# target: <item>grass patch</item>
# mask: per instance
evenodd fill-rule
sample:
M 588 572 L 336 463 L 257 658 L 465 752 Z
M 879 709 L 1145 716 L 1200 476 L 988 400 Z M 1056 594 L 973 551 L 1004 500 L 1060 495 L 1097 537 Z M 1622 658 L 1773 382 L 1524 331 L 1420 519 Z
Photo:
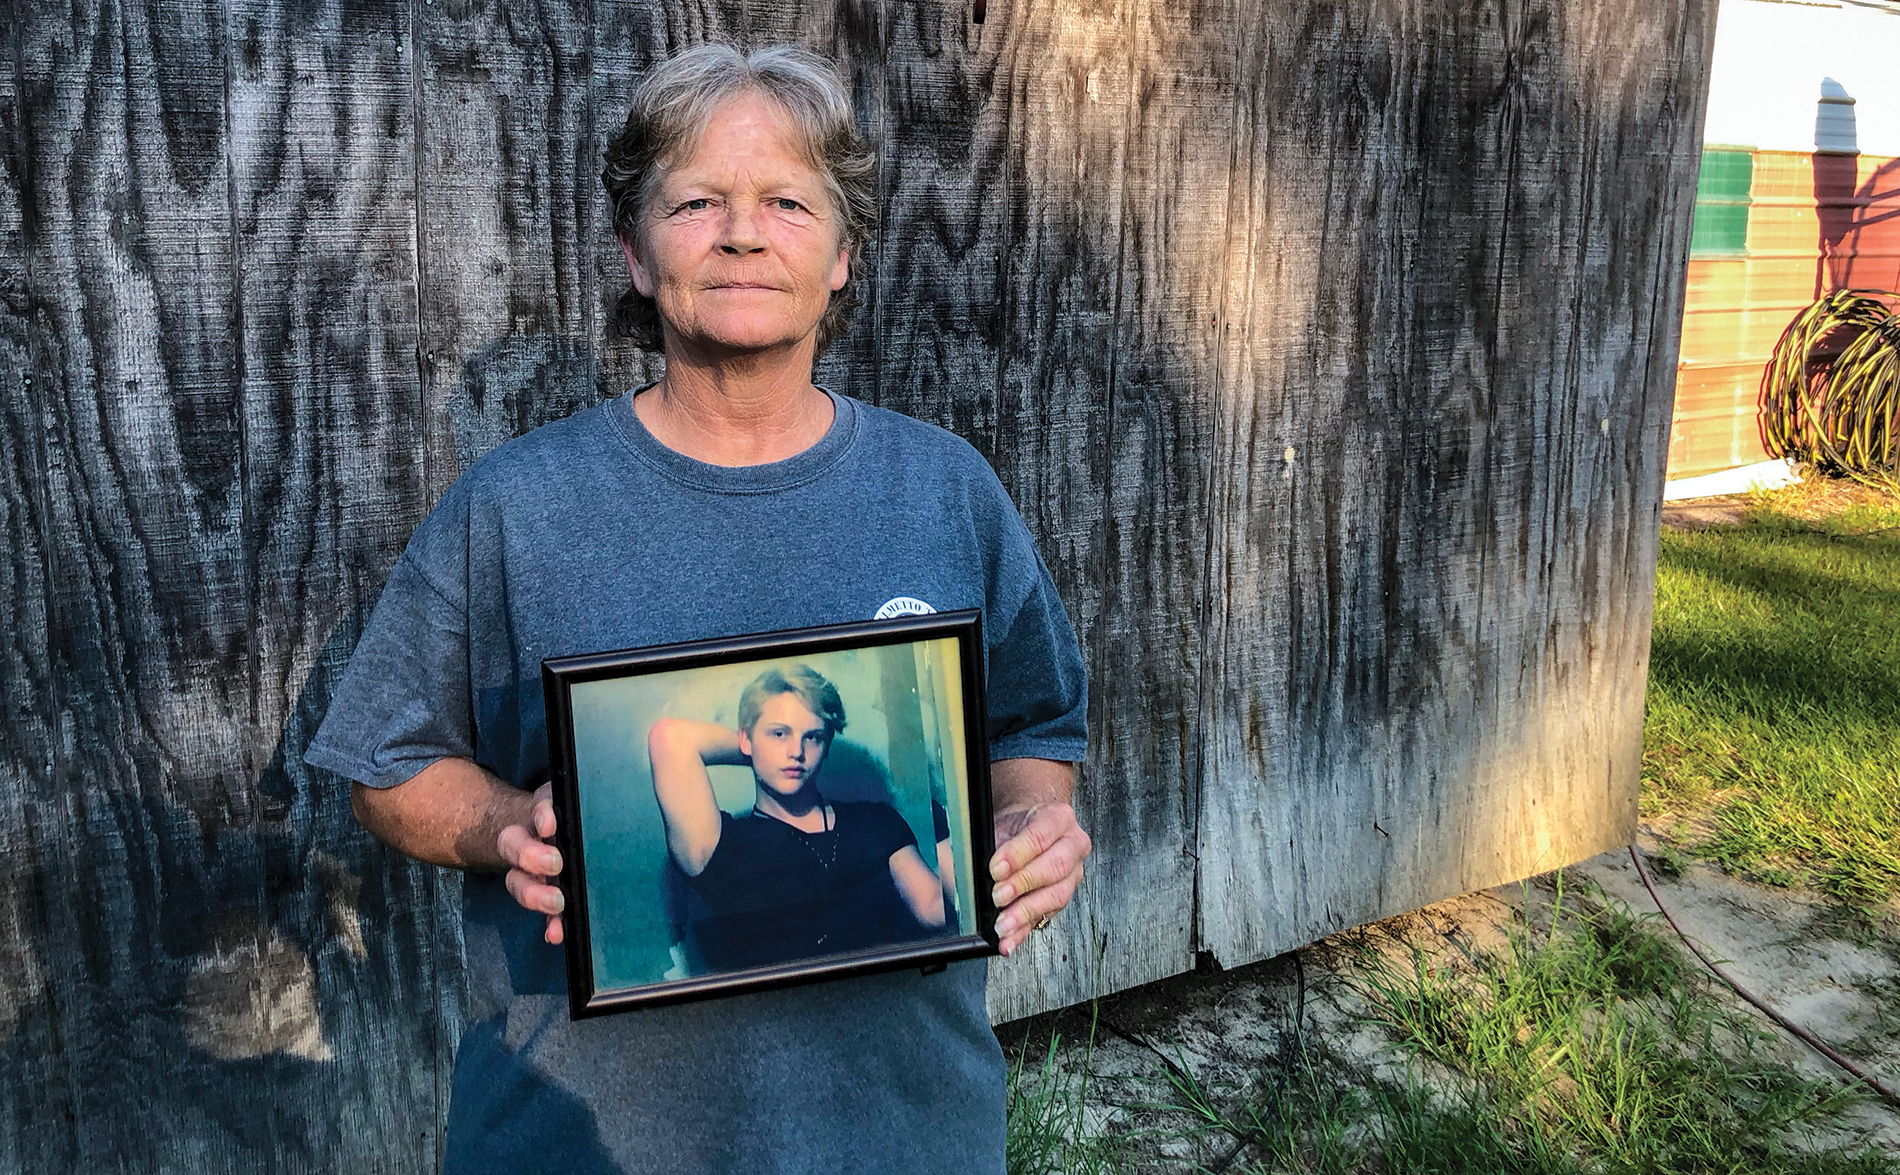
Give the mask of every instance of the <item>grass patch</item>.
M 1644 807 L 1651 818 L 1698 814 L 1682 839 L 1689 850 L 1766 884 L 1811 886 L 1850 906 L 1868 910 L 1900 894 L 1900 600 L 1900 501 L 1868 493 L 1836 513 L 1815 508 L 1826 487 L 1811 484 L 1755 495 L 1741 526 L 1662 534 L 1645 735 Z
M 1767 1038 L 1749 1018 L 1724 1008 L 1667 942 L 1619 906 L 1559 891 L 1539 926 L 1514 921 L 1501 947 L 1483 951 L 1457 941 L 1429 952 L 1412 942 L 1366 942 L 1345 974 L 1350 989 L 1406 1062 L 1380 1077 L 1337 1057 L 1307 1057 L 1291 1081 L 1263 1080 L 1267 1095 L 1223 1112 L 1207 1094 L 1175 1083 L 1183 1114 L 1249 1142 L 1232 1171 L 1367 1172 L 1382 1175 L 1651 1175 L 1897 1175 L 1900 1163 L 1872 1149 L 1818 1146 L 1812 1132 L 1864 1097 L 1840 1084 L 1807 1080 L 1768 1053 Z
M 1767 1038 L 1749 1018 L 1723 1007 L 1669 944 L 1619 906 L 1563 892 L 1560 884 L 1543 927 L 1514 922 L 1502 947 L 1492 951 L 1465 950 L 1451 966 L 1418 950 L 1365 952 L 1354 972 L 1378 1022 L 1429 1072 L 1449 1079 L 1388 1090 L 1383 1134 L 1385 1169 L 1396 1172 L 1477 1169 L 1536 1173 L 1899 1172 L 1900 1167 L 1873 1152 L 1811 1151 L 1789 1143 L 1861 1097 L 1839 1084 L 1809 1081 L 1766 1052 Z
M 1061 1053 L 1062 1036 L 1050 1032 L 1043 1053 L 1031 1064 L 1029 1039 L 1024 1038 L 1008 1068 L 1006 1089 L 1007 1124 L 1006 1169 L 1009 1175 L 1104 1175 L 1122 1170 L 1125 1145 L 1119 1138 L 1097 1128 L 1090 1115 L 1090 1092 L 1093 1025 L 1080 1063 L 1065 1063 Z

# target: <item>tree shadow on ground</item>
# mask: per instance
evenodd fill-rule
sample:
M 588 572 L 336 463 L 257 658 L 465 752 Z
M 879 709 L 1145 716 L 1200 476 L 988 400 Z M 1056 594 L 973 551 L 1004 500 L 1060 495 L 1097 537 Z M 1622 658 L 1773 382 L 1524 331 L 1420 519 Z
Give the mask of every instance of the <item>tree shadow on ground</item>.
M 1831 623 L 1803 624 L 1801 618 L 1853 600 L 1881 612 L 1900 616 L 1900 590 L 1875 585 L 1869 572 L 1847 572 L 1838 577 L 1799 566 L 1780 545 L 1790 542 L 1836 546 L 1867 554 L 1897 549 L 1891 541 L 1869 538 L 1837 538 L 1816 534 L 1811 538 L 1790 536 L 1769 547 L 1725 543 L 1665 546 L 1659 562 L 1663 571 L 1690 574 L 1709 584 L 1744 594 L 1767 606 L 1761 619 L 1729 612 L 1719 623 L 1703 626 L 1658 623 L 1652 636 L 1651 677 L 1658 684 L 1693 695 L 1714 692 L 1749 715 L 1772 723 L 1811 712 L 1867 722 L 1900 724 L 1900 665 L 1855 638 L 1855 633 Z

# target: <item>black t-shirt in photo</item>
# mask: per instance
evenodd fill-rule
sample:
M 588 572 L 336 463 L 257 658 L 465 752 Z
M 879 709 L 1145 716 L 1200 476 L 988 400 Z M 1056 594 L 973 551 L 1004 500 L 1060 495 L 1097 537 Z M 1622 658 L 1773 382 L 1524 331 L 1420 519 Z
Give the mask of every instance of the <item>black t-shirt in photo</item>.
M 889 805 L 876 802 L 833 803 L 833 830 L 809 834 L 777 819 L 754 812 L 739 817 L 722 811 L 720 839 L 704 870 L 686 881 L 699 900 L 688 903 L 688 937 L 707 969 L 722 971 L 775 964 L 908 942 L 940 933 L 919 923 L 897 892 L 888 864 L 893 853 L 918 844 L 909 824 Z

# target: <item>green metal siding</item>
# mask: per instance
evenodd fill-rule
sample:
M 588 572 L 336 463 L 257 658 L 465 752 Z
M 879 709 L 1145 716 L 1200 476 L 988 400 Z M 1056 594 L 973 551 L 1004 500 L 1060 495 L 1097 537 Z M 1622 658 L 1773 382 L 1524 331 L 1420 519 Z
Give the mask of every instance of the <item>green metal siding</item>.
M 1745 149 L 1704 149 L 1698 179 L 1691 245 L 1691 256 L 1732 255 L 1745 254 L 1753 165 L 1753 151 Z

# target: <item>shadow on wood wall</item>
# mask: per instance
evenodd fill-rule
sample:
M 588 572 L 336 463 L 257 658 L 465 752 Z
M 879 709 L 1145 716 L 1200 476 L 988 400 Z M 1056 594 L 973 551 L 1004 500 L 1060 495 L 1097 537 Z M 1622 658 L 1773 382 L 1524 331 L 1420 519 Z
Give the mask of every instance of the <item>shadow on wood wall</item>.
M 300 758 L 390 564 L 429 505 L 479 452 L 654 373 L 606 331 L 622 272 L 597 189 L 598 150 L 644 65 L 703 37 L 813 43 L 846 63 L 865 130 L 882 144 L 884 225 L 864 317 L 820 368 L 830 386 L 953 428 L 989 456 L 1037 535 L 1084 641 L 1095 686 L 1081 806 L 1100 847 L 1077 907 L 995 975 L 991 1010 L 1002 1019 L 1181 972 L 1204 950 L 1233 965 L 1450 894 L 1523 876 L 1619 843 L 1633 822 L 1657 512 L 1713 6 L 1703 0 L 1394 0 L 986 5 L 798 4 L 417 0 L 279 6 L 264 1 L 18 4 L 0 90 L 5 176 L 0 188 L 0 507 L 10 536 L 0 574 L 11 622 L 0 652 L 0 1168 L 431 1171 L 461 1008 L 458 885 L 384 850 L 354 826 L 341 782 L 305 770 Z

